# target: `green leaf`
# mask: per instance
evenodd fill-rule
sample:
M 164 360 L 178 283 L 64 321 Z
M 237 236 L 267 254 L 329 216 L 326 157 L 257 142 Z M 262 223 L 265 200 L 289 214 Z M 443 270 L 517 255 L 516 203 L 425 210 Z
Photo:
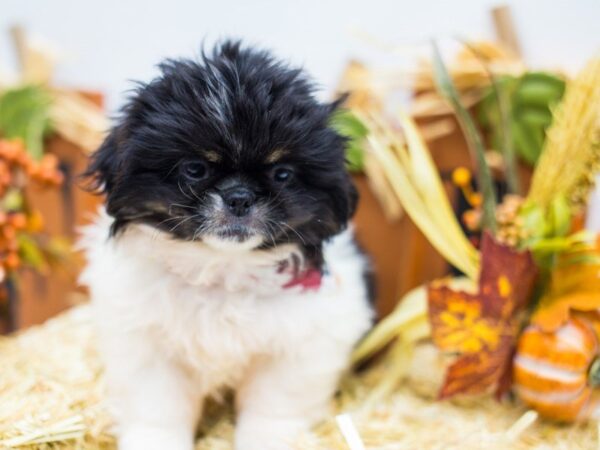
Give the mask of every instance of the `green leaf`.
M 588 249 L 590 245 L 590 232 L 585 230 L 566 236 L 547 237 L 539 239 L 530 245 L 530 248 L 535 252 L 554 253 L 567 252 L 576 252 L 576 251 Z
M 363 170 L 364 164 L 364 140 L 368 134 L 368 129 L 350 110 L 340 110 L 331 117 L 331 126 L 341 135 L 347 139 L 346 150 L 346 159 L 348 169 L 353 172 L 358 172 Z
M 488 229 L 494 233 L 497 227 L 496 225 L 495 210 L 497 201 L 492 177 L 490 169 L 485 158 L 485 149 L 482 138 L 470 114 L 462 104 L 459 95 L 449 74 L 445 66 L 437 45 L 433 42 L 433 69 L 436 86 L 439 92 L 453 108 L 456 114 L 458 120 L 462 127 L 470 149 L 477 162 L 478 170 L 478 184 L 483 196 L 483 228 Z
M 524 74 L 521 78 L 520 83 L 515 93 L 515 102 L 520 105 L 535 106 L 547 109 L 548 105 L 561 99 L 564 92 L 565 86 L 564 81 L 552 74 L 541 72 L 531 72 Z
M 512 125 L 512 129 L 515 147 L 522 158 L 531 165 L 535 165 L 542 149 L 536 142 L 531 132 L 531 128 L 517 120 L 513 120 Z
M 570 230 L 571 226 L 571 210 L 567 198 L 563 195 L 557 195 L 552 201 L 549 207 L 548 215 L 548 219 L 550 223 L 550 227 L 549 234 L 556 236 L 566 236 Z
M 30 236 L 26 234 L 19 234 L 17 238 L 20 256 L 25 263 L 37 270 L 43 270 L 46 266 L 45 258 L 36 241 Z
M 571 246 L 571 242 L 567 238 L 561 237 L 551 238 L 539 239 L 530 246 L 531 250 L 535 252 L 550 253 L 555 253 L 567 250 Z
M 520 112 L 519 117 L 520 121 L 530 126 L 537 128 L 541 127 L 544 128 L 550 125 L 552 121 L 552 115 L 549 109 L 545 108 L 535 107 L 531 107 Z
M 510 192 L 520 194 L 520 183 L 515 155 L 514 140 L 512 136 L 512 125 L 511 125 L 513 113 L 512 113 L 511 90 L 507 89 L 497 88 L 492 74 L 492 87 L 496 94 L 500 119 L 501 141 L 501 146 L 506 168 L 506 176 Z M 513 80 L 507 77 L 504 84 L 511 87 L 514 83 Z
M 491 82 L 490 86 L 485 92 L 478 109 L 478 116 L 480 125 L 490 132 L 490 141 L 493 148 L 501 151 L 505 161 L 507 183 L 510 192 L 520 194 L 521 190 L 516 158 L 517 150 L 516 139 L 514 135 L 514 117 L 512 97 L 518 82 L 515 77 L 506 75 L 500 76 L 494 75 L 490 69 L 489 73 Z M 481 63 L 485 65 L 486 61 L 482 59 Z
M 0 97 L 0 133 L 3 137 L 11 139 L 16 138 L 22 139 L 28 152 L 34 158 L 39 160 L 43 154 L 43 139 L 51 130 L 49 117 L 50 97 L 43 88 L 31 85 L 5 91 Z
M 529 235 L 535 238 L 544 237 L 547 227 L 543 209 L 537 205 L 529 205 L 522 208 L 519 214 L 523 221 L 523 228 L 527 231 Z
M 537 72 L 528 72 L 518 78 L 508 77 L 500 77 L 488 90 L 480 103 L 479 110 L 480 123 L 486 131 L 490 132 L 492 145 L 498 149 L 507 144 L 501 140 L 512 133 L 512 142 L 515 154 L 531 165 L 535 165 L 542 150 L 545 137 L 545 131 L 552 121 L 551 109 L 562 97 L 565 87 L 565 81 L 551 73 Z M 500 108 L 510 112 L 508 120 L 502 121 L 498 111 Z M 501 107 L 498 102 L 504 98 L 507 104 Z M 511 128 L 506 128 L 508 122 Z M 494 95 L 494 90 L 499 92 Z

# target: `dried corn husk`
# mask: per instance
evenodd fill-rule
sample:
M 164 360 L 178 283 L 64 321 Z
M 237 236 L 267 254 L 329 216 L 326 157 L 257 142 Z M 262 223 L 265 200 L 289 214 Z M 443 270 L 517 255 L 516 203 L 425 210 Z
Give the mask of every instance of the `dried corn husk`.
M 380 160 L 370 153 L 366 153 L 364 159 L 364 172 L 366 173 L 370 188 L 382 207 L 385 216 L 389 223 L 393 223 L 399 220 L 403 217 L 404 210 L 400 201 L 386 177 L 385 171 L 381 165 Z M 435 140 L 452 132 L 455 128 L 455 123 L 449 119 L 440 119 L 425 125 L 421 126 L 421 132 L 425 140 Z M 398 136 L 399 140 L 402 137 Z
M 364 171 L 367 176 L 368 183 L 371 190 L 377 199 L 382 209 L 386 219 L 390 223 L 394 223 L 403 217 L 404 211 L 400 202 L 394 193 L 393 189 L 385 177 L 385 174 L 377 159 L 370 154 L 366 154 L 364 160 Z
M 379 162 L 388 181 L 407 213 L 437 250 L 451 263 L 472 279 L 477 278 L 479 254 L 465 236 L 460 227 L 451 207 L 434 163 L 413 120 L 401 112 L 399 116 L 405 135 L 407 146 L 397 131 L 393 130 L 381 116 L 374 112 L 362 112 L 355 112 L 370 129 L 368 138 L 369 149 Z
M 353 353 L 353 362 L 357 363 L 374 354 L 396 338 L 409 327 L 417 326 L 422 322 L 428 323 L 427 300 L 427 290 L 425 286 L 421 286 L 408 292 L 399 302 L 395 310 L 375 327 L 360 344 Z M 417 339 L 427 336 L 431 330 L 426 330 L 423 336 L 417 336 Z

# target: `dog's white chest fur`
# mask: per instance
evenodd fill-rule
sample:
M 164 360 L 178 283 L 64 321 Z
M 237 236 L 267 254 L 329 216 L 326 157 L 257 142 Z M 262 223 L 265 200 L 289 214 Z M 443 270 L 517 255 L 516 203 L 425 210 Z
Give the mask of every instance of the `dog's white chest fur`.
M 127 431 L 127 423 L 145 420 L 136 402 L 149 403 L 155 395 L 164 401 L 167 390 L 182 390 L 180 400 L 176 394 L 174 404 L 187 397 L 198 402 L 205 396 L 215 394 L 224 386 L 242 390 L 249 411 L 266 407 L 297 411 L 308 418 L 323 416 L 324 400 L 329 397 L 355 343 L 370 325 L 371 317 L 363 275 L 366 263 L 353 244 L 350 230 L 327 242 L 324 252 L 327 271 L 318 290 L 282 287 L 291 279 L 289 272 L 277 270 L 281 261 L 291 258 L 295 251 L 291 246 L 269 251 L 250 251 L 216 250 L 202 244 L 172 240 L 150 228 L 132 226 L 116 239 L 108 239 L 109 218 L 104 214 L 96 224 L 87 228 L 83 242 L 89 263 L 82 280 L 91 289 L 110 386 L 121 422 Z M 257 395 L 253 390 L 264 390 L 263 383 L 252 380 L 257 377 L 266 379 L 273 390 L 284 389 L 284 394 L 271 399 L 261 391 L 265 406 L 252 405 Z M 320 392 L 313 401 L 306 403 L 312 389 Z M 146 384 L 149 391 L 130 394 Z M 294 376 L 301 380 L 302 386 L 294 387 Z M 197 414 L 190 412 L 188 419 L 195 420 Z M 238 444 L 238 448 L 255 448 L 249 445 Z M 252 442 L 252 437 L 245 436 L 244 442 Z M 178 382 L 179 387 L 168 384 Z

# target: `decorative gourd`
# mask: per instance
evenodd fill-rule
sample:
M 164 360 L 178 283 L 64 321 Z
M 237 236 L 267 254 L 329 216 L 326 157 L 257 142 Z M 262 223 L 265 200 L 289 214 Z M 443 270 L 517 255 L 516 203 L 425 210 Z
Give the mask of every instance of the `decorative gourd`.
M 552 332 L 545 332 L 535 325 L 529 325 L 520 336 L 514 362 L 513 375 L 515 392 L 522 401 L 537 411 L 544 417 L 559 421 L 570 422 L 600 417 L 600 389 L 594 389 L 600 385 L 600 347 L 594 324 L 585 317 L 571 317 L 564 325 Z

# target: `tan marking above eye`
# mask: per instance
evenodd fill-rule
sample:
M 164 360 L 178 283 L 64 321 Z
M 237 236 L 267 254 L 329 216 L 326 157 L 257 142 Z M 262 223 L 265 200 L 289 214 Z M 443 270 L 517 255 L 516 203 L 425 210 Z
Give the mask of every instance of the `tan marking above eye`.
M 276 149 L 268 155 L 265 161 L 270 164 L 272 164 L 278 161 L 283 157 L 285 156 L 287 152 L 283 149 Z
M 205 151 L 204 153 L 204 157 L 205 157 L 207 161 L 214 163 L 219 162 L 220 160 L 220 156 L 217 152 L 213 151 Z

